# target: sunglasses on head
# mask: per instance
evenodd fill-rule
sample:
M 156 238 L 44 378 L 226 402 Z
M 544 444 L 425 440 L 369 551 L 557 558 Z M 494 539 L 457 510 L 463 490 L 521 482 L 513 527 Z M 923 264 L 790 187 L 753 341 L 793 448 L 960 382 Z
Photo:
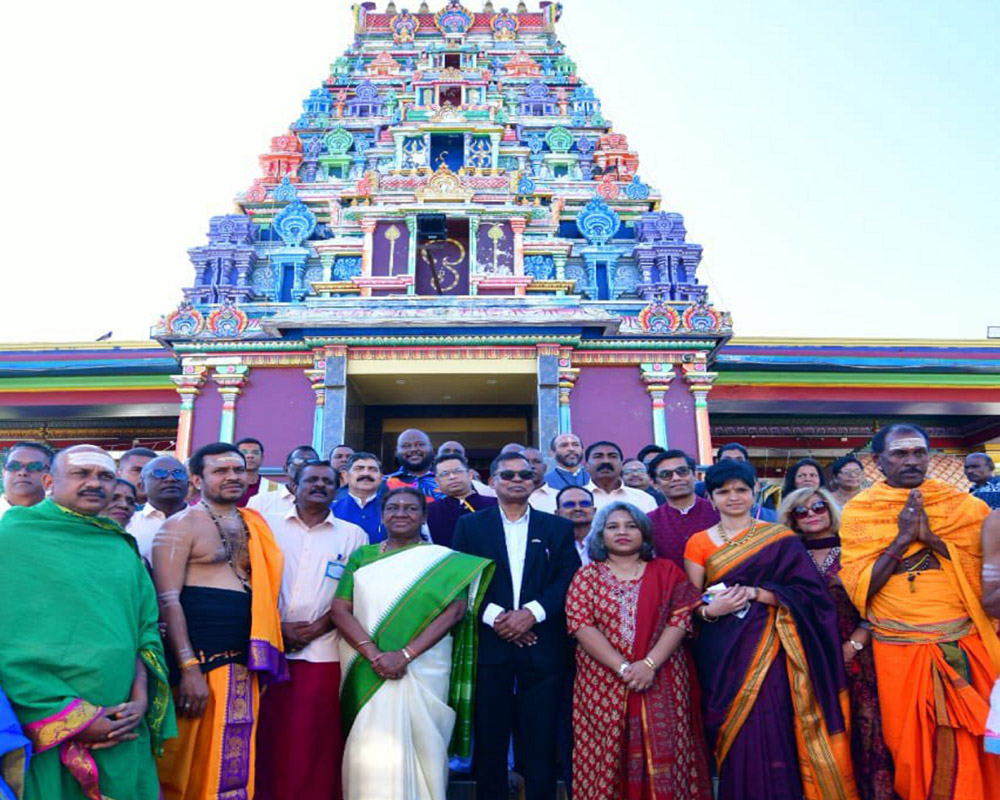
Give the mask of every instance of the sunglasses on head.
M 792 509 L 791 514 L 797 520 L 801 520 L 807 517 L 810 513 L 818 515 L 828 512 L 829 508 L 828 504 L 823 500 L 817 500 L 809 506 L 798 506 Z
M 169 476 L 179 481 L 187 480 L 188 475 L 184 469 L 178 468 L 170 470 L 163 468 L 154 468 L 147 473 L 156 479 L 163 480 Z
M 684 466 L 674 469 L 664 469 L 660 470 L 656 473 L 658 478 L 661 480 L 669 480 L 676 475 L 677 477 L 682 478 L 686 477 L 692 474 L 692 470 L 688 466 Z
M 511 481 L 516 477 L 517 477 L 524 481 L 532 480 L 534 478 L 534 474 L 532 470 L 524 469 L 526 470 L 503 470 L 498 472 L 497 474 L 502 480 Z
M 16 472 L 23 470 L 30 472 L 43 472 L 49 469 L 47 464 L 39 461 L 27 462 L 22 462 L 15 460 L 7 461 L 5 468 L 7 471 Z
M 593 507 L 594 504 L 592 500 L 586 499 L 579 501 L 566 500 L 561 503 L 561 507 L 564 509 L 573 509 L 577 508 L 584 509 Z

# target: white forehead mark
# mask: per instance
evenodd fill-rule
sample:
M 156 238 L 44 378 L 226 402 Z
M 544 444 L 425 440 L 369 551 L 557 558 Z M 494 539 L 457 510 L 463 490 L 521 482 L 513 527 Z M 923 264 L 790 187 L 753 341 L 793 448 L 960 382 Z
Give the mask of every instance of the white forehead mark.
M 225 454 L 218 457 L 214 463 L 227 466 L 231 464 L 244 465 L 245 461 L 244 459 L 234 454 Z
M 922 437 L 911 437 L 893 440 L 888 446 L 889 450 L 905 450 L 921 448 L 927 449 L 927 443 Z
M 116 471 L 116 466 L 112 457 L 106 453 L 95 451 L 82 450 L 68 453 L 64 456 L 69 465 L 81 467 L 99 467 L 110 471 L 113 475 Z

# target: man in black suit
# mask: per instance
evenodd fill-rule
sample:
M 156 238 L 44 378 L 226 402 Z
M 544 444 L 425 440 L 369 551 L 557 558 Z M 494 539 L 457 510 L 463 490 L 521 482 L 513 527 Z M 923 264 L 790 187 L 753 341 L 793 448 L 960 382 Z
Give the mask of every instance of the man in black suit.
M 485 596 L 480 617 L 474 734 L 474 763 L 478 800 L 508 800 L 507 765 L 510 738 L 513 732 L 516 756 L 526 782 L 526 800 L 554 800 L 556 792 L 555 748 L 557 707 L 566 657 L 565 599 L 570 582 L 581 562 L 574 546 L 572 523 L 528 507 L 528 497 L 534 487 L 532 467 L 522 454 L 512 452 L 499 455 L 491 466 L 491 479 L 500 505 L 459 518 L 452 543 L 455 550 L 492 559 L 498 566 Z

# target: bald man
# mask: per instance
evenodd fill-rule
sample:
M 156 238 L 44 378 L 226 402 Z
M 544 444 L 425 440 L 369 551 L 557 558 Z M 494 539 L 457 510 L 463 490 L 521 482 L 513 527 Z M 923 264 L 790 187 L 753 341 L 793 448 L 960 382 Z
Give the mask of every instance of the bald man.
M 430 438 L 426 433 L 418 429 L 407 429 L 398 436 L 396 447 L 396 458 L 400 468 L 385 477 L 386 490 L 390 490 L 404 486 L 417 487 L 423 494 L 429 503 L 444 497 L 431 470 L 434 458 L 434 452 Z
M 154 537 L 167 518 L 187 508 L 186 497 L 188 489 L 188 472 L 182 463 L 172 456 L 161 456 L 147 462 L 143 467 L 140 475 L 147 502 L 133 517 L 126 530 L 135 537 L 141 556 L 151 564 L 152 556 L 152 544 Z
M 35 749 L 26 778 L 23 797 L 27 800 L 66 800 L 94 796 L 154 800 L 160 795 L 153 755 L 165 737 L 176 735 L 163 648 L 158 631 L 156 593 L 132 539 L 115 521 L 97 516 L 110 501 L 117 481 L 114 459 L 100 448 L 83 445 L 63 450 L 53 461 L 51 498 L 32 506 L 11 508 L 0 524 L 0 682 Z

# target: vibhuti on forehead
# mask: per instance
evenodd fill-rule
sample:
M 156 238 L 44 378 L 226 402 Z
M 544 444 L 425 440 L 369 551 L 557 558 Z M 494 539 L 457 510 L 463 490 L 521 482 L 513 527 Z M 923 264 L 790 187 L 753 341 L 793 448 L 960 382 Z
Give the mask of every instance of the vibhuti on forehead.
M 901 438 L 893 440 L 887 445 L 887 449 L 891 451 L 896 450 L 908 450 L 922 448 L 926 449 L 928 446 L 927 442 L 920 436 Z
M 68 465 L 80 467 L 98 467 L 106 470 L 114 474 L 116 471 L 116 466 L 113 458 L 107 452 L 92 450 L 76 450 L 64 454 L 65 461 Z

